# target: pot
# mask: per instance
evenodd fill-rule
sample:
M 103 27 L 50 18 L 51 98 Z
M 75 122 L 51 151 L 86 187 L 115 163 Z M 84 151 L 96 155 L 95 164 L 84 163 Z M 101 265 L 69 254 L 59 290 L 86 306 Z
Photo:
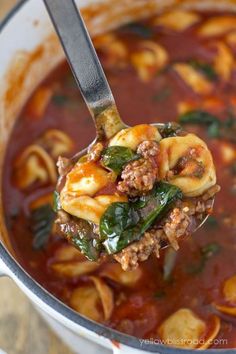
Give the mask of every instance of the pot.
M 2 173 L 5 150 L 11 130 L 19 112 L 34 89 L 40 82 L 59 62 L 63 60 L 64 56 L 42 1 L 36 0 L 23 0 L 16 6 L 1 25 L 0 30 L 0 46 L 1 50 L 0 63 L 0 169 Z M 12 278 L 16 283 L 29 298 L 44 318 L 63 340 L 76 352 L 80 352 L 81 348 L 87 353 L 132 353 L 160 353 L 164 354 L 189 353 L 193 351 L 169 348 L 157 342 L 147 341 L 123 334 L 117 331 L 94 322 L 80 315 L 58 300 L 38 284 L 20 265 L 15 258 L 14 251 L 9 241 L 5 225 L 4 214 L 4 209 L 0 190 L 0 276 L 6 275 Z M 236 10 L 236 1 L 209 0 L 200 2 L 195 0 L 177 0 L 135 0 L 131 1 L 123 0 L 78 0 L 77 4 L 81 9 L 92 36 L 117 26 L 122 23 L 162 11 L 169 7 L 180 6 L 187 8 L 220 9 Z M 219 353 L 219 350 L 209 350 L 202 353 Z M 220 353 L 231 352 L 233 350 L 220 350 Z

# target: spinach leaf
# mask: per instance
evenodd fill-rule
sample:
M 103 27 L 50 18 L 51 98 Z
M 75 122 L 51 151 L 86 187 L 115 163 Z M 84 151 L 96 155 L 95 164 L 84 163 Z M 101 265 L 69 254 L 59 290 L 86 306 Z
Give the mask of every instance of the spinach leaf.
M 100 223 L 100 236 L 104 246 L 108 254 L 113 254 L 120 251 L 134 241 L 139 240 L 144 233 L 148 230 L 153 223 L 159 220 L 167 213 L 174 202 L 178 199 L 182 198 L 182 192 L 175 186 L 162 182 L 158 182 L 155 186 L 149 197 L 145 200 L 142 200 L 142 207 L 140 210 L 140 205 L 137 200 L 133 204 L 132 202 L 122 203 L 112 203 L 107 209 L 101 218 Z
M 59 193 L 56 191 L 54 191 L 53 196 L 53 208 L 54 212 L 56 212 L 61 209 L 60 197 L 60 193 Z
M 205 111 L 199 110 L 192 110 L 194 111 L 190 111 L 183 114 L 179 117 L 179 122 L 182 124 L 200 124 L 208 126 L 214 124 L 218 124 L 219 126 L 220 122 L 219 119 L 213 115 Z
M 132 161 L 136 160 L 140 158 L 140 155 L 139 155 L 134 152 L 129 148 L 121 146 L 110 146 L 103 151 L 102 156 L 102 164 L 106 167 L 114 171 L 115 173 L 120 174 L 125 164 Z
M 159 131 L 163 139 L 164 138 L 170 137 L 177 136 L 181 133 L 182 129 L 182 128 L 178 123 L 174 122 L 167 122 L 169 123 L 161 124 L 159 127 L 157 123 L 157 126 Z
M 70 242 L 74 245 L 73 246 L 79 249 L 81 253 L 83 253 L 89 260 L 94 261 L 98 260 L 100 253 L 100 243 L 98 243 L 96 239 L 88 238 L 85 234 L 81 233 L 79 233 L 75 236 L 73 236 L 70 238 Z
M 192 59 L 194 60 L 190 60 L 189 63 L 192 67 L 200 72 L 208 79 L 212 81 L 213 81 L 217 80 L 217 76 L 218 77 L 216 72 L 212 65 L 211 65 L 208 63 Z
M 39 250 L 43 248 L 47 244 L 52 228 L 54 222 L 55 214 L 50 204 L 45 204 L 33 210 L 30 217 L 30 228 L 33 234 L 33 242 L 32 244 L 34 249 Z
M 76 222 L 76 228 L 73 227 L 69 230 L 67 238 L 70 243 L 75 247 L 79 249 L 81 253 L 83 253 L 88 259 L 92 261 L 96 261 L 99 257 L 102 250 L 102 245 L 100 240 L 97 235 L 93 232 L 93 226 L 88 222 L 82 219 L 78 219 Z
M 133 23 L 130 23 L 121 27 L 120 30 L 121 32 L 125 33 L 129 33 L 134 34 L 140 37 L 147 39 L 151 38 L 153 36 L 153 32 L 151 28 L 144 24 L 136 22 L 131 22 Z
M 221 120 L 213 115 L 207 112 L 199 110 L 194 110 L 180 115 L 179 120 L 180 124 L 197 124 L 206 126 L 208 135 L 211 138 L 222 138 L 231 141 L 235 143 L 236 141 L 236 118 L 228 111 L 228 116 L 225 120 Z

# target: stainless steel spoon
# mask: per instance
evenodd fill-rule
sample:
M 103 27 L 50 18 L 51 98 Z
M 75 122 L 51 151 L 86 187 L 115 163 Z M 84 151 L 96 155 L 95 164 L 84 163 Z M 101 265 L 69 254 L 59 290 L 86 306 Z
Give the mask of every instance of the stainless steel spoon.
M 97 132 L 97 139 L 99 140 L 110 137 L 126 126 L 119 115 L 113 95 L 103 70 L 84 22 L 75 4 L 74 0 L 44 0 L 46 6 L 62 45 L 71 68 L 72 72 L 94 121 Z
M 67 59 L 70 65 L 72 72 L 90 112 L 93 118 L 97 133 L 95 141 L 108 139 L 114 135 L 123 128 L 128 127 L 122 120 L 117 109 L 113 95 L 97 55 L 87 29 L 78 9 L 75 4 L 74 0 L 44 0 L 47 9 L 64 50 Z M 164 123 L 153 124 L 161 130 L 166 126 Z M 206 220 L 208 215 L 201 221 L 194 231 L 201 227 Z M 85 154 L 86 149 L 76 154 L 76 159 Z M 214 202 L 213 198 L 212 207 Z

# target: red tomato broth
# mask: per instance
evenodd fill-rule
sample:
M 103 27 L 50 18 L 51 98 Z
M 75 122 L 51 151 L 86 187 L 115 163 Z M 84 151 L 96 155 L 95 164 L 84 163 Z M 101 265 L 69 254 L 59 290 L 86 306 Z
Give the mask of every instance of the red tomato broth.
M 215 312 L 212 303 L 224 304 L 222 293 L 222 286 L 225 280 L 236 273 L 236 251 L 235 228 L 225 225 L 224 219 L 235 215 L 235 198 L 236 194 L 232 192 L 233 180 L 231 165 L 225 162 L 221 153 L 221 147 L 224 141 L 217 139 L 209 139 L 205 129 L 199 126 L 189 126 L 188 130 L 194 131 L 206 141 L 213 154 L 218 174 L 218 183 L 222 189 L 217 197 L 214 208 L 214 217 L 218 219 L 216 225 L 206 224 L 191 237 L 181 242 L 174 268 L 168 281 L 163 279 L 164 250 L 159 260 L 153 257 L 141 264 L 142 276 L 134 286 L 126 287 L 108 279 L 108 283 L 115 291 L 115 299 L 122 292 L 127 299 L 115 307 L 112 316 L 106 323 L 111 327 L 142 338 L 158 338 L 157 327 L 170 315 L 181 308 L 190 308 L 206 322 Z M 54 87 L 54 98 L 49 103 L 41 119 L 34 119 L 28 103 L 18 119 L 11 136 L 6 156 L 3 185 L 5 212 L 10 238 L 18 259 L 24 268 L 41 284 L 52 293 L 67 303 L 74 288 L 90 282 L 87 275 L 77 278 L 59 277 L 50 267 L 54 259 L 55 251 L 66 243 L 57 235 L 52 235 L 45 248 L 37 251 L 32 248 L 32 235 L 29 218 L 29 202 L 54 189 L 54 186 L 47 184 L 42 186 L 36 183 L 23 191 L 15 186 L 13 177 L 14 173 L 13 167 L 17 158 L 24 148 L 31 144 L 48 129 L 56 128 L 61 130 L 70 136 L 74 143 L 72 154 L 85 147 L 93 140 L 95 133 L 92 120 L 73 80 L 68 66 L 64 63 L 49 76 L 42 85 L 48 87 Z M 120 68 L 109 63 L 102 49 L 98 52 L 115 97 L 122 118 L 130 125 L 144 123 L 176 121 L 178 115 L 177 104 L 182 101 L 191 101 L 200 109 L 205 98 L 193 92 L 178 76 L 169 65 L 174 62 L 183 60 L 198 59 L 211 63 L 214 51 L 209 44 L 210 40 L 202 40 L 196 37 L 196 29 L 198 24 L 182 32 L 166 31 L 159 27 L 151 28 L 154 34 L 152 39 L 167 48 L 170 58 L 168 69 L 158 73 L 148 82 L 142 82 L 131 64 Z M 223 104 L 213 106 L 209 111 L 224 119 L 227 106 L 235 113 L 235 107 L 231 104 L 234 97 L 235 81 L 224 83 L 221 80 L 214 82 L 214 89 L 211 96 Z M 228 340 L 222 347 L 236 347 L 236 319 L 226 315 L 218 314 L 221 319 L 221 328 L 217 337 Z M 130 52 L 137 49 L 142 38 L 140 36 L 117 30 L 116 36 L 127 44 Z M 220 246 L 220 251 L 208 259 L 201 270 L 201 248 L 213 242 Z M 67 97 L 60 102 L 55 96 Z M 160 94 L 167 89 L 166 97 Z M 99 275 L 99 269 L 92 273 Z M 106 261 L 101 267 L 106 267 Z M 214 346 L 220 348 L 220 344 Z

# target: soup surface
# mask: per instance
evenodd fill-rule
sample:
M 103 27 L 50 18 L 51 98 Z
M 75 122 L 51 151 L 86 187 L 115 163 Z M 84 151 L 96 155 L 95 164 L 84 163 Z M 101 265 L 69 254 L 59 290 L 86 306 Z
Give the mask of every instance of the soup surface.
M 153 18 L 141 23 L 133 23 L 94 40 L 101 61 L 114 94 L 121 116 L 130 125 L 145 123 L 176 121 L 183 124 L 186 129 L 197 134 L 206 141 L 215 161 L 221 191 L 217 196 L 213 214 L 199 231 L 181 242 L 178 253 L 169 248 L 162 252 L 159 259 L 153 256 L 133 271 L 124 272 L 118 263 L 108 260 L 100 263 L 90 262 L 56 233 L 53 228 L 54 213 L 52 209 L 53 192 L 57 177 L 55 163 L 59 155 L 70 156 L 88 145 L 95 136 L 94 126 L 66 63 L 53 72 L 37 89 L 26 105 L 13 130 L 6 155 L 3 188 L 6 221 L 13 247 L 21 264 L 39 283 L 64 302 L 84 315 L 125 333 L 149 340 L 160 340 L 167 345 L 189 348 L 221 348 L 236 347 L 236 216 L 235 212 L 236 192 L 236 75 L 235 66 L 236 44 L 236 16 L 228 14 L 207 14 L 178 11 Z

